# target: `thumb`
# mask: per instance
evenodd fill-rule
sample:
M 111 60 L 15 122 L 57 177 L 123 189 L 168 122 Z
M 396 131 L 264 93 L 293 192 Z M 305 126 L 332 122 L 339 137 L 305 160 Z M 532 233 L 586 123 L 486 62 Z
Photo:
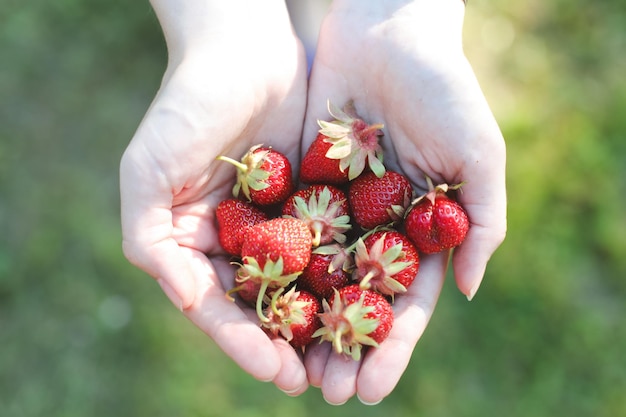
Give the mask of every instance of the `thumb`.
M 488 261 L 505 238 L 507 226 L 506 211 L 506 197 L 504 163 L 504 155 L 498 162 L 489 164 L 489 168 L 466 173 L 467 182 L 459 195 L 459 201 L 467 211 L 470 223 L 470 227 L 464 242 L 454 250 L 452 261 L 455 279 L 459 289 L 470 300 L 474 297 L 482 281 Z

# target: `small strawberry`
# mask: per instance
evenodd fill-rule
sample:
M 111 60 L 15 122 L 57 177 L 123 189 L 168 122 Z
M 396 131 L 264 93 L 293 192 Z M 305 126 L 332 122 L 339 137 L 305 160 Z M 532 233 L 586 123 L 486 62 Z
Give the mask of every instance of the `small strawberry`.
M 419 269 L 419 256 L 416 248 L 404 234 L 394 230 L 381 230 L 373 233 L 363 240 L 359 239 L 356 244 L 355 267 L 353 274 L 353 279 L 359 282 L 362 289 L 371 289 L 384 295 L 393 296 L 397 293 L 405 293 L 409 285 L 414 281 Z
M 254 225 L 264 221 L 269 220 L 268 216 L 260 209 L 245 201 L 234 199 L 227 199 L 220 202 L 217 207 L 215 215 L 218 225 L 218 235 L 219 243 L 226 252 L 232 255 L 241 256 L 241 249 L 246 232 Z
M 415 200 L 407 212 L 404 225 L 406 234 L 420 252 L 427 254 L 436 253 L 456 247 L 463 242 L 469 229 L 469 220 L 466 212 L 460 204 L 449 197 L 446 193 L 449 189 L 457 189 L 460 185 L 450 186 L 443 184 L 433 187 L 432 182 L 428 177 L 429 192 Z
M 379 138 L 382 134 L 383 124 L 369 125 L 357 115 L 352 101 L 342 110 L 335 106 L 328 101 L 329 114 L 335 119 L 330 122 L 318 120 L 321 129 L 302 160 L 300 168 L 300 179 L 303 183 L 312 184 L 316 183 L 333 184 L 343 184 L 359 176 L 367 166 L 378 176 L 383 176 L 385 168 L 382 162 L 382 148 L 379 143 Z
M 382 295 L 373 291 L 361 289 L 357 283 L 335 290 L 334 296 L 329 303 L 326 299 L 322 300 L 323 312 L 319 315 L 323 326 L 313 334 L 313 338 L 319 337 L 323 340 L 331 342 L 337 353 L 344 353 L 358 361 L 361 357 L 361 352 L 364 345 L 378 347 L 381 342 L 386 339 L 393 325 L 394 315 L 391 305 Z
M 246 275 L 240 277 L 236 274 L 235 281 L 238 285 L 227 291 L 226 295 L 229 300 L 234 301 L 231 295 L 236 293 L 244 303 L 251 307 L 255 307 L 256 302 L 259 295 L 261 284 L 259 280 L 247 279 Z
M 320 301 L 312 294 L 306 291 L 300 290 L 296 291 L 295 285 L 290 290 L 283 294 L 284 288 L 281 288 L 275 291 L 269 304 L 265 312 L 268 321 L 261 324 L 273 335 L 280 335 L 286 340 L 295 348 L 303 348 L 312 342 L 312 336 L 321 326 L 319 315 L 322 309 Z
M 401 221 L 404 217 L 405 210 L 409 207 L 413 194 L 411 185 L 407 177 L 397 172 L 387 170 L 379 179 L 372 171 L 363 174 L 350 183 L 348 192 L 349 202 L 355 222 L 364 229 L 372 229 L 378 226 L 395 224 Z
M 233 164 L 237 169 L 237 179 L 233 189 L 233 197 L 238 198 L 243 198 L 261 206 L 271 205 L 281 203 L 287 199 L 294 189 L 291 164 L 285 155 L 270 148 L 255 145 L 238 161 L 225 156 L 219 156 L 218 159 Z
M 300 288 L 308 291 L 321 298 L 331 298 L 335 290 L 347 286 L 350 282 L 350 275 L 348 271 L 351 265 L 351 257 L 338 245 L 320 246 L 312 252 L 311 258 L 309 263 L 297 280 Z
M 257 313 L 262 322 L 266 322 L 262 309 L 262 301 L 268 288 L 275 288 L 286 287 L 300 275 L 309 262 L 311 254 L 312 236 L 306 224 L 300 220 L 293 218 L 275 218 L 251 227 L 245 237 L 241 251 L 242 263 L 237 273 L 237 282 L 242 282 L 250 279 L 261 284 L 256 304 Z
M 298 218 L 305 222 L 309 227 L 313 236 L 313 246 L 328 244 L 334 241 L 342 243 L 346 240 L 344 233 L 351 228 L 348 203 L 345 193 L 336 187 L 328 185 L 312 185 L 305 189 L 297 191 L 284 203 L 282 210 L 283 216 Z

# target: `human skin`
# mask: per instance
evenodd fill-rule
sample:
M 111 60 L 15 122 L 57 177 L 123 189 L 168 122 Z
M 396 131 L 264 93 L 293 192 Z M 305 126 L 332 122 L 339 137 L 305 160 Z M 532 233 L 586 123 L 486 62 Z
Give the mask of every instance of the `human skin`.
M 465 242 L 450 255 L 458 289 L 470 299 L 474 296 L 482 280 L 488 260 L 506 235 L 505 144 L 501 133 L 462 47 L 463 2 L 459 0 L 442 0 L 435 2 L 427 0 L 335 0 L 322 24 L 309 85 L 308 104 L 304 133 L 303 150 L 315 138 L 316 120 L 327 118 L 327 99 L 340 106 L 352 99 L 361 118 L 371 123 L 385 122 L 382 142 L 386 167 L 402 172 L 410 178 L 415 190 L 427 190 L 426 175 L 435 183 L 464 184 L 458 198 L 468 213 L 471 225 Z M 362 402 L 370 404 L 379 402 L 392 391 L 407 366 L 415 345 L 426 327 L 435 307 L 446 273 L 450 252 L 422 257 L 418 277 L 407 293 L 397 297 L 394 307 L 396 318 L 390 337 L 376 349 L 371 349 L 359 363 L 333 352 L 327 344 L 315 346 L 307 352 L 305 361 L 311 385 L 320 387 L 325 399 L 332 404 L 341 404 L 356 394 Z
M 301 134 L 306 102 L 306 61 L 302 46 L 293 31 L 284 2 L 279 0 L 263 1 L 152 0 L 152 5 L 159 19 L 166 40 L 169 56 L 161 87 L 122 157 L 120 168 L 121 209 L 124 252 L 129 261 L 155 278 L 176 307 L 209 336 L 243 369 L 259 380 L 272 381 L 281 389 L 295 395 L 307 389 L 308 383 L 302 359 L 284 340 L 272 340 L 260 329 L 253 311 L 228 300 L 224 291 L 233 287 L 234 269 L 218 242 L 214 213 L 218 202 L 231 195 L 235 168 L 216 159 L 220 154 L 237 159 L 253 145 L 262 143 L 286 154 L 298 166 Z
M 465 183 L 458 198 L 467 210 L 472 224 L 465 243 L 451 255 L 455 278 L 460 291 L 470 298 L 476 293 L 489 258 L 506 233 L 505 150 L 503 138 L 462 49 L 461 35 L 464 7 L 460 0 L 335 0 L 322 26 L 307 95 L 306 63 L 300 42 L 294 35 L 284 3 L 278 0 L 264 1 L 152 0 L 168 45 L 168 66 L 156 96 L 122 158 L 120 172 L 123 248 L 128 260 L 154 277 L 177 308 L 217 343 L 241 368 L 259 380 L 270 381 L 290 395 L 302 394 L 310 384 L 320 387 L 326 401 L 339 405 L 355 395 L 366 404 L 378 403 L 393 390 L 407 365 L 414 348 L 435 308 L 451 253 L 423 256 L 417 280 L 394 304 L 396 320 L 388 339 L 357 362 L 331 352 L 328 344 L 310 346 L 304 358 L 281 339 L 270 340 L 259 327 L 253 310 L 227 300 L 224 292 L 233 286 L 234 268 L 218 242 L 214 216 L 215 206 L 230 195 L 235 168 L 215 160 L 219 154 L 237 158 L 253 145 L 263 143 L 285 153 L 295 167 L 317 131 L 316 119 L 327 119 L 326 100 L 342 105 L 350 99 L 367 122 L 385 122 L 383 143 L 386 165 L 407 175 L 417 190 L 426 190 L 425 174 L 436 182 Z

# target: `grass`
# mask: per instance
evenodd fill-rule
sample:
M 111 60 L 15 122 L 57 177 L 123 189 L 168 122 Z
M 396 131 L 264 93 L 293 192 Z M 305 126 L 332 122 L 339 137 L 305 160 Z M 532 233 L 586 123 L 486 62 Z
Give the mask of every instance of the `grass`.
M 467 50 L 503 130 L 508 143 L 509 235 L 490 263 L 484 283 L 474 301 L 467 303 L 449 278 L 434 316 L 397 389 L 378 407 L 366 407 L 354 400 L 339 408 L 326 405 L 315 387 L 297 399 L 287 397 L 272 385 L 257 382 L 237 368 L 207 337 L 173 309 L 156 284 L 121 256 L 117 167 L 120 157 L 159 84 L 165 64 L 165 51 L 158 24 L 147 2 L 122 3 L 38 0 L 26 3 L 7 1 L 1 4 L 0 49 L 4 52 L 0 77 L 0 193 L 0 415 L 7 416 L 263 416 L 361 415 L 426 416 L 626 416 L 624 351 L 626 340 L 624 327 L 626 284 L 626 164 L 626 84 L 622 77 L 625 12 L 618 1 L 576 4 L 561 0 L 551 3 L 470 2 L 466 22 Z M 494 27 L 514 31 L 508 45 L 488 38 Z

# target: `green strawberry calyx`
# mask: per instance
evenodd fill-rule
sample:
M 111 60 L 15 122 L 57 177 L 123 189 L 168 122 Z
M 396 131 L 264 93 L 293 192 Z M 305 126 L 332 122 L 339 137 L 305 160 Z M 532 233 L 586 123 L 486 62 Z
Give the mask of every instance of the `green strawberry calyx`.
M 239 197 L 240 193 L 244 195 L 247 200 L 251 202 L 251 190 L 258 191 L 264 190 L 270 186 L 267 181 L 272 173 L 262 168 L 262 166 L 271 150 L 270 148 L 255 152 L 263 146 L 260 144 L 252 147 L 244 155 L 240 161 L 238 161 L 226 156 L 218 156 L 217 159 L 231 164 L 235 166 L 237 170 L 237 176 L 236 181 L 232 189 L 232 193 L 235 198 Z
M 356 361 L 360 360 L 363 345 L 378 347 L 378 343 L 368 335 L 376 330 L 379 324 L 379 320 L 375 318 L 369 318 L 365 316 L 375 311 L 375 307 L 364 305 L 365 292 L 363 293 L 358 301 L 348 305 L 344 303 L 339 292 L 335 288 L 335 293 L 331 307 L 327 300 L 322 300 L 323 311 L 319 316 L 324 325 L 313 334 L 313 338 L 320 337 L 322 340 L 331 342 L 336 352 L 340 354 L 343 353 L 350 357 Z
M 385 172 L 385 167 L 383 163 L 383 151 L 378 138 L 383 135 L 382 131 L 384 124 L 369 125 L 355 114 L 353 102 L 349 102 L 343 110 L 333 104 L 328 100 L 328 112 L 336 119 L 330 122 L 318 120 L 320 128 L 319 132 L 325 136 L 325 141 L 331 145 L 326 154 L 327 158 L 340 160 L 339 167 L 343 173 L 348 168 L 348 179 L 352 180 L 359 176 L 364 170 L 367 164 L 377 177 L 381 178 Z
M 249 279 L 257 280 L 260 284 L 260 287 L 256 302 L 256 311 L 258 316 L 262 323 L 270 322 L 263 312 L 263 300 L 268 288 L 282 288 L 286 287 L 300 275 L 302 271 L 283 275 L 284 265 L 282 256 L 278 258 L 275 262 L 268 256 L 262 268 L 257 259 L 251 256 L 247 256 L 243 258 L 243 262 L 237 272 L 237 279 L 239 283 Z

